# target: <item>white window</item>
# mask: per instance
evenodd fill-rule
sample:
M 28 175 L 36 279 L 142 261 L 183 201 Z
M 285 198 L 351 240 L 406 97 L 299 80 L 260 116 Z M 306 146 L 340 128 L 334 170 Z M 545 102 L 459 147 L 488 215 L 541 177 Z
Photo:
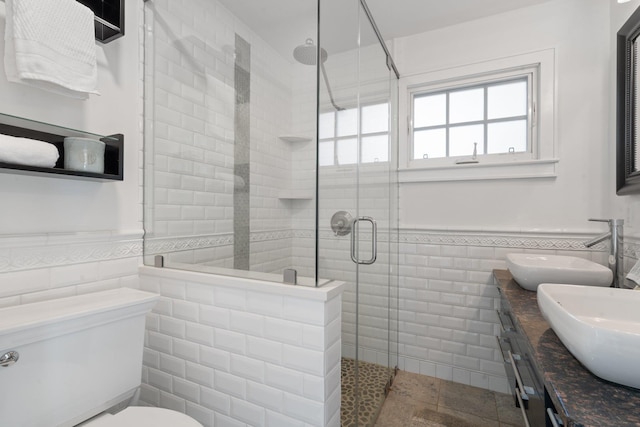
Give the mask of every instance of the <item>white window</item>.
M 385 102 L 363 105 L 359 109 L 354 108 L 337 111 L 331 111 L 320 114 L 319 125 L 319 166 L 336 166 L 385 162 L 389 162 L 389 104 Z
M 530 153 L 532 148 L 531 142 L 533 102 L 531 90 L 534 71 L 526 75 L 463 87 L 457 87 L 441 90 L 412 92 L 411 115 L 412 160 L 444 158 L 460 158 L 464 161 L 479 159 L 486 155 L 506 153 Z
M 407 133 L 401 139 L 400 164 L 400 179 L 405 182 L 418 181 L 517 178 L 540 176 L 555 176 L 554 109 L 554 51 L 549 50 L 408 77 L 401 79 L 401 115 L 407 115 Z

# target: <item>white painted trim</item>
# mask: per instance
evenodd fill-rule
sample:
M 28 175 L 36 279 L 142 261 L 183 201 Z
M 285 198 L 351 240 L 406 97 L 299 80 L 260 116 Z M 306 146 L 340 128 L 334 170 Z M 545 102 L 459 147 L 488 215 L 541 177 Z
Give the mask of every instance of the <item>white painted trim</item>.
M 486 163 L 451 165 L 427 168 L 405 169 L 400 169 L 398 179 L 400 183 L 430 182 L 437 181 L 495 180 L 510 179 L 553 178 L 557 177 L 557 170 L 559 159 L 546 159 L 542 160 L 528 160 L 509 163 Z
M 280 295 L 296 297 L 309 300 L 324 301 L 328 301 L 342 294 L 345 288 L 345 282 L 339 281 L 331 281 L 319 287 L 305 286 L 300 286 L 250 278 L 222 275 L 208 272 L 180 270 L 169 268 L 159 268 L 144 266 L 139 266 L 139 273 L 142 279 L 149 277 L 162 280 L 163 279 L 181 281 L 188 283 L 195 283 L 213 286 L 217 286 L 228 287 L 237 290 L 256 291 L 268 294 Z
M 408 124 L 410 107 L 409 103 L 412 89 L 418 86 L 442 84 L 467 78 L 479 78 L 484 75 L 498 73 L 502 70 L 513 70 L 518 68 L 538 66 L 538 100 L 536 115 L 537 146 L 534 150 L 534 160 L 522 160 L 515 156 L 491 156 L 480 159 L 480 164 L 454 164 L 444 166 L 436 161 L 434 166 L 425 167 L 425 162 L 411 161 L 408 127 L 401 126 L 399 134 L 399 182 L 460 181 L 469 180 L 543 178 L 554 178 L 557 174 L 557 159 L 556 116 L 555 108 L 556 102 L 556 50 L 552 48 L 508 57 L 493 59 L 451 68 L 434 70 L 402 77 L 400 81 L 399 96 L 399 118 Z

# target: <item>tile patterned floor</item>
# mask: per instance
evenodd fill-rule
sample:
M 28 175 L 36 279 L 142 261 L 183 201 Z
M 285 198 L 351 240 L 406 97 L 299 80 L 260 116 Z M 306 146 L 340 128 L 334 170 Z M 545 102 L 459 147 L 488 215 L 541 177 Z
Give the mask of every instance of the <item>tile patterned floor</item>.
M 376 423 L 374 427 L 522 427 L 523 423 L 520 410 L 514 406 L 512 397 L 508 395 L 416 374 L 399 371 L 394 381 L 391 391 L 385 401 Z
M 355 413 L 356 401 L 355 360 L 342 357 L 341 370 L 341 427 L 372 427 L 379 413 L 384 401 L 384 390 L 391 373 L 390 369 L 380 365 L 360 361 L 358 366 L 359 384 L 359 413 Z

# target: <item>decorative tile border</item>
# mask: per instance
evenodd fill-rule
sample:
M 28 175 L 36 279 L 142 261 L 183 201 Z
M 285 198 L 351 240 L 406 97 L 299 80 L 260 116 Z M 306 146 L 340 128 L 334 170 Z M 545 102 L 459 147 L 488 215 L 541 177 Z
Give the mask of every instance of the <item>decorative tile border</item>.
M 188 250 L 194 250 L 234 245 L 234 237 L 233 233 L 226 233 L 213 235 L 159 238 L 151 238 L 145 240 L 144 251 L 146 255 L 164 254 L 170 252 Z M 250 234 L 250 242 L 261 242 L 290 239 L 297 233 L 292 230 L 270 230 L 272 231 L 254 232 Z M 296 237 L 312 237 L 307 235 L 303 236 L 295 236 Z
M 87 235 L 82 233 L 74 234 L 43 235 L 39 236 L 30 235 L 24 237 L 24 241 L 20 244 L 20 236 L 0 237 L 0 273 L 19 271 L 68 265 L 124 258 L 138 257 L 142 255 L 142 232 L 138 233 L 114 235 L 108 233 L 104 234 Z
M 77 233 L 47 235 L 9 236 L 0 237 L 0 273 L 50 267 L 121 258 L 143 256 L 142 232 L 118 234 L 104 233 L 89 234 Z M 401 243 L 496 247 L 526 249 L 557 250 L 570 250 L 577 251 L 586 250 L 607 251 L 608 243 L 601 243 L 590 249 L 585 248 L 583 242 L 590 236 L 584 236 L 542 233 L 494 232 L 455 231 L 402 229 L 398 234 L 385 232 L 379 233 L 379 242 L 390 241 Z M 232 233 L 218 235 L 196 236 L 173 238 L 150 238 L 145 243 L 144 253 L 148 255 L 162 254 L 169 252 L 200 249 L 232 245 L 235 240 Z M 251 242 L 263 242 L 296 238 L 311 239 L 315 238 L 315 230 L 299 229 L 297 230 L 275 230 L 250 233 Z M 635 259 L 640 259 L 640 239 L 629 238 L 625 240 L 624 256 Z M 321 230 L 318 234 L 321 239 L 334 239 L 335 235 L 329 230 Z
M 535 234 L 531 233 L 475 232 L 417 230 L 413 229 L 404 229 L 397 233 L 379 232 L 378 240 L 382 242 L 392 241 L 401 243 L 496 247 L 517 248 L 524 249 L 605 251 L 608 247 L 607 243 L 601 243 L 591 248 L 586 248 L 583 243 L 589 236 L 578 237 L 574 234 L 568 235 L 543 233 Z M 179 238 L 172 238 L 152 239 L 145 242 L 145 253 L 151 255 L 181 250 L 199 249 L 229 245 L 233 245 L 233 235 L 230 233 L 222 235 L 194 236 Z M 295 238 L 303 238 L 310 239 L 315 238 L 315 230 L 303 229 L 295 230 L 277 230 L 257 232 L 251 232 L 250 242 L 261 242 Z M 320 230 L 318 234 L 320 239 L 332 239 L 336 238 L 333 232 L 329 230 Z M 640 245 L 634 244 L 632 250 L 627 242 L 625 253 L 635 254 L 640 251 Z M 369 233 L 363 233 L 363 238 L 367 237 Z
M 144 246 L 144 251 L 145 255 L 149 255 L 164 254 L 177 251 L 193 250 L 233 245 L 234 241 L 234 237 L 232 233 L 227 234 L 213 235 L 180 237 L 172 238 L 157 238 L 145 239 Z
M 597 251 L 606 250 L 608 246 L 606 243 L 601 243 L 590 248 L 585 247 L 584 242 L 590 236 L 578 237 L 574 234 L 564 235 L 560 233 L 556 234 L 543 233 L 493 232 L 477 232 L 410 230 L 401 230 L 399 236 L 399 242 L 404 243 L 451 245 L 531 249 L 558 250 L 582 250 Z

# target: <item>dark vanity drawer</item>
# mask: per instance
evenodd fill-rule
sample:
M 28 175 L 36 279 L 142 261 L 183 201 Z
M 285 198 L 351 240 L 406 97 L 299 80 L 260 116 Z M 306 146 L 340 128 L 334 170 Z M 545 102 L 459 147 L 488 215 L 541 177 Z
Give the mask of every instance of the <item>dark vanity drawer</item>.
M 521 409 L 525 425 L 535 427 L 546 427 L 545 416 L 544 388 L 536 376 L 530 357 L 526 352 L 520 352 L 517 340 L 511 337 L 499 337 L 498 343 L 502 352 L 505 365 L 505 369 L 511 390 L 514 397 L 514 404 Z
M 527 341 L 514 320 L 507 300 L 501 294 L 501 304 L 497 314 L 501 327 L 501 333 L 497 340 L 502 353 L 505 365 L 505 369 L 516 407 L 521 409 L 525 425 L 533 427 L 543 427 L 547 426 L 545 410 L 544 387 L 542 382 L 536 373 L 531 357 L 532 352 L 529 350 Z

